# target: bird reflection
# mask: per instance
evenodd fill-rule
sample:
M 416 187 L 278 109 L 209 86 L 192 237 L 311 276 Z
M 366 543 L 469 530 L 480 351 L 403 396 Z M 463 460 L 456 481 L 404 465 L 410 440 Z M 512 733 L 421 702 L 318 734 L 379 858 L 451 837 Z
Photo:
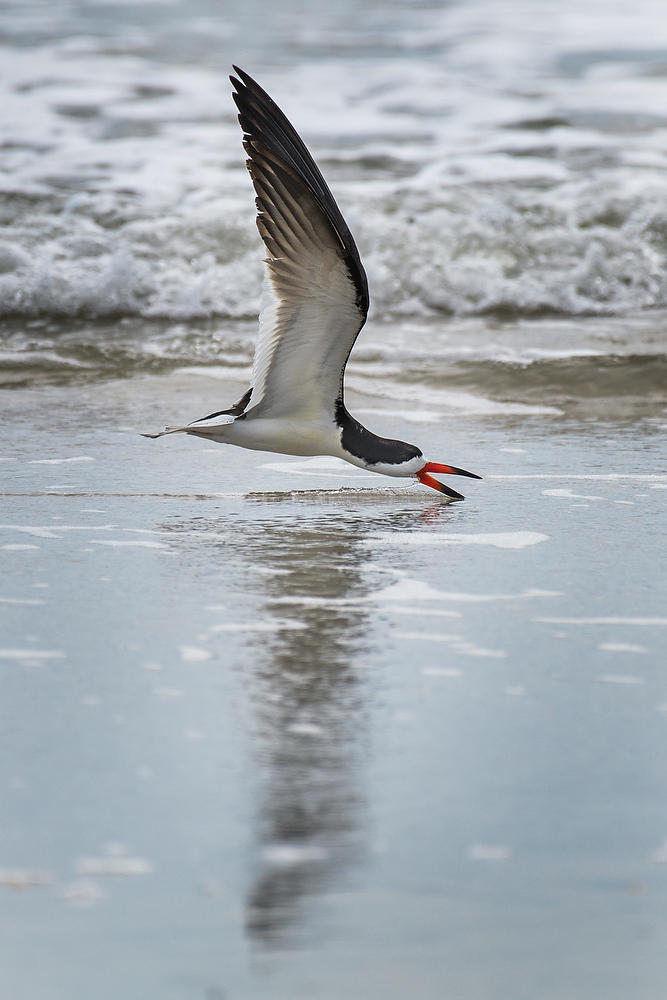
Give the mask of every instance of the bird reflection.
M 353 862 L 362 848 L 364 800 L 360 785 L 360 757 L 363 751 L 364 682 L 358 666 L 365 647 L 368 585 L 360 568 L 362 527 L 341 523 L 340 519 L 327 517 L 302 526 L 300 520 L 264 526 L 261 561 L 264 618 L 278 626 L 253 669 L 258 745 L 264 767 L 264 794 L 259 813 L 259 869 L 247 899 L 247 932 L 257 941 L 274 944 L 285 937 L 298 921 L 303 900 L 319 891 Z
M 267 948 L 286 947 L 307 925 L 307 903 L 334 883 L 338 888 L 363 856 L 366 832 L 364 779 L 370 693 L 364 658 L 371 653 L 377 607 L 373 602 L 377 551 L 363 543 L 377 530 L 408 528 L 449 515 L 447 505 L 397 504 L 394 494 L 361 490 L 352 505 L 345 491 L 318 491 L 249 495 L 240 508 L 215 521 L 200 519 L 167 527 L 198 550 L 204 533 L 224 559 L 225 575 L 244 587 L 244 606 L 256 608 L 257 631 L 249 632 L 241 667 L 249 700 L 261 781 L 251 882 L 245 897 L 246 934 L 257 944 Z M 229 546 L 231 519 L 234 523 L 233 545 Z M 212 553 L 207 545 L 207 566 Z

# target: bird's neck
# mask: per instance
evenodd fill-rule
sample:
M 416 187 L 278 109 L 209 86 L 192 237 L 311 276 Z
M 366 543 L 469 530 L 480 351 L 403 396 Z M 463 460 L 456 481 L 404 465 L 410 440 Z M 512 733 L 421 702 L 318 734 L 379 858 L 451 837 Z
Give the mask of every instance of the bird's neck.
M 341 441 L 343 449 L 351 455 L 370 466 L 379 464 L 386 465 L 401 465 L 421 456 L 421 450 L 408 443 L 378 436 L 365 427 L 348 412 L 342 399 L 338 399 L 336 405 L 335 415 L 336 423 L 341 429 Z

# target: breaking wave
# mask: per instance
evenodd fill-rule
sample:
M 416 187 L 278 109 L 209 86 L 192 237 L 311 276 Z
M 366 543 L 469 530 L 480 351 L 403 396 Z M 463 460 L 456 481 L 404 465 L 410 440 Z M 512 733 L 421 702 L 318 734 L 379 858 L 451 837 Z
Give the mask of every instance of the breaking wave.
M 627 198 L 585 190 L 574 205 L 559 206 L 542 193 L 509 187 L 421 190 L 400 179 L 390 195 L 375 193 L 371 182 L 349 210 L 368 273 L 374 314 L 378 318 L 443 315 L 537 316 L 615 316 L 667 305 L 667 209 L 647 192 L 643 197 Z M 253 202 L 245 190 L 242 204 L 230 208 L 213 202 L 177 219 L 117 222 L 112 230 L 95 220 L 95 205 L 62 211 L 48 218 L 49 239 L 37 240 L 34 228 L 14 227 L 13 239 L 0 241 L 0 313 L 6 317 L 103 318 L 133 316 L 149 319 L 250 318 L 259 310 L 262 278 L 261 249 L 252 224 Z

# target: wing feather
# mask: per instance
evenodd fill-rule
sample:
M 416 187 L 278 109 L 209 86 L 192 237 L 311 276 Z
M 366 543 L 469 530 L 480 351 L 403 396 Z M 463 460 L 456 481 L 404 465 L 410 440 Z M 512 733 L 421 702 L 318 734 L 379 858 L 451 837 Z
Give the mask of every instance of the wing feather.
M 332 418 L 337 398 L 342 399 L 344 366 L 368 312 L 368 293 L 366 277 L 354 240 L 324 179 L 303 142 L 279 108 L 251 77 L 234 67 L 240 79 L 231 76 L 248 158 L 247 164 L 256 194 L 258 230 L 266 248 L 268 302 L 262 312 L 253 368 L 252 394 L 247 412 L 266 415 L 294 415 L 307 410 L 311 420 L 315 414 Z

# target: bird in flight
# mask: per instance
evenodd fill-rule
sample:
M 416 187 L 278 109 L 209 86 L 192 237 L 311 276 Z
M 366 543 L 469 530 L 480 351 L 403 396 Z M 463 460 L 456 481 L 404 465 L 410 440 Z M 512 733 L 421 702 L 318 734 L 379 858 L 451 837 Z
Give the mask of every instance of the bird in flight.
M 256 194 L 257 226 L 267 252 L 266 264 L 270 301 L 261 313 L 250 387 L 236 404 L 181 427 L 168 427 L 160 433 L 143 435 L 154 438 L 180 432 L 249 449 L 301 456 L 332 455 L 368 471 L 399 478 L 413 478 L 456 501 L 465 497 L 433 477 L 432 473 L 482 478 L 459 468 L 427 460 L 418 446 L 381 437 L 368 430 L 348 412 L 344 400 L 344 374 L 347 360 L 367 317 L 369 302 L 367 279 L 354 239 L 321 173 L 299 135 L 277 105 L 252 77 L 235 66 L 236 76 L 231 76 L 249 171 Z

